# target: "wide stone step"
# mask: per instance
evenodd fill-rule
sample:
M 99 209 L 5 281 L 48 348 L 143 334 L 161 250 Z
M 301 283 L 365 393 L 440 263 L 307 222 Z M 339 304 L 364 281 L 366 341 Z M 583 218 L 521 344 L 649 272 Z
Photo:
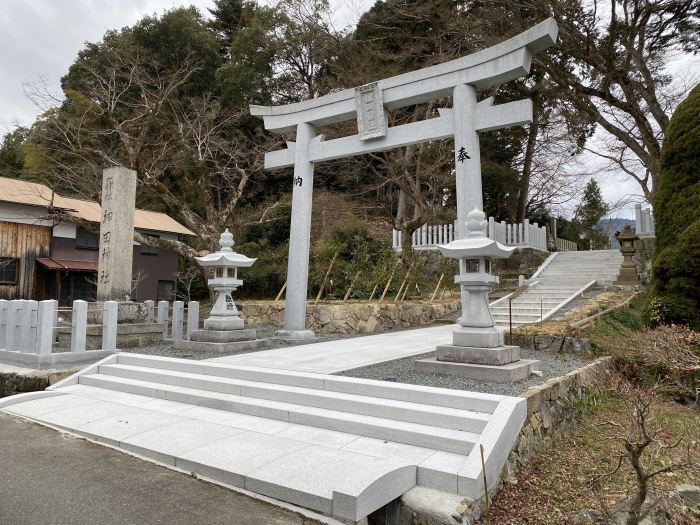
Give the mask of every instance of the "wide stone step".
M 78 382 L 85 385 L 194 405 L 319 428 L 355 434 L 372 438 L 381 439 L 458 454 L 467 454 L 478 440 L 480 434 L 425 425 L 385 418 L 351 413 L 283 402 L 248 397 L 211 391 L 100 374 L 81 375 Z
M 128 365 L 115 364 L 99 366 L 99 374 L 107 376 L 115 376 L 144 381 L 237 395 L 249 398 L 264 399 L 351 413 L 372 416 L 457 430 L 481 433 L 490 418 L 490 414 L 423 404 L 383 399 L 374 397 L 292 386 L 282 385 L 164 370 Z
M 119 353 L 117 364 L 203 375 L 214 378 L 224 378 L 291 386 L 374 397 L 383 399 L 438 406 L 491 414 L 503 399 L 503 396 L 482 393 L 372 380 L 350 377 L 329 375 L 209 362 L 126 353 Z

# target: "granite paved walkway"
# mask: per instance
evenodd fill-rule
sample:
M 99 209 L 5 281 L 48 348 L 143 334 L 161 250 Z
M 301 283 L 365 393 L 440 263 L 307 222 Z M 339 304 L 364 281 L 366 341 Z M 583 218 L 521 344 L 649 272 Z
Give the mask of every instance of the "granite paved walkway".
M 208 361 L 230 364 L 315 373 L 329 374 L 434 351 L 437 345 L 451 344 L 453 331 L 457 329 L 457 325 L 439 325 L 431 327 L 335 340 L 270 350 L 210 359 Z

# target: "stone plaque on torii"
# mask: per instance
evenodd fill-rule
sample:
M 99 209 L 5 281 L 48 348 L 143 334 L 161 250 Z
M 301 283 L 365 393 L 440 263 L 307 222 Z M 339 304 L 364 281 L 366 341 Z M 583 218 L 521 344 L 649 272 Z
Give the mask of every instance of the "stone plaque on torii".
M 525 124 L 532 121 L 532 103 L 528 99 L 494 106 L 492 98 L 477 102 L 477 91 L 522 77 L 529 72 L 532 55 L 555 45 L 558 30 L 555 20 L 549 19 L 508 40 L 465 57 L 306 101 L 280 106 L 250 106 L 251 115 L 262 117 L 267 130 L 277 133 L 296 131 L 296 142 L 287 142 L 287 148 L 265 154 L 265 169 L 294 167 L 292 207 L 284 329 L 286 337 L 312 337 L 313 333 L 305 328 L 314 163 L 367 153 L 382 151 L 433 140 L 454 138 L 458 235 L 463 237 L 467 214 L 475 209 L 483 211 L 483 203 L 478 132 Z M 453 96 L 453 108 L 439 110 L 439 117 L 393 127 L 387 125 L 387 111 L 406 106 L 442 98 Z M 323 135 L 316 135 L 314 128 L 357 118 L 358 135 L 324 141 Z

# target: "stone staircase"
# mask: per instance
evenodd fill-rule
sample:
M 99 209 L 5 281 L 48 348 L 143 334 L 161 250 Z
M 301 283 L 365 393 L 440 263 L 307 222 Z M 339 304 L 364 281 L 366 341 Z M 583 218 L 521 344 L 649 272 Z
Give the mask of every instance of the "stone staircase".
M 483 444 L 489 485 L 495 484 L 526 416 L 526 401 L 520 398 L 326 375 L 120 353 L 39 393 L 0 399 L 0 409 L 111 445 L 211 479 L 317 511 L 353 524 L 418 485 L 473 498 L 483 495 L 483 473 L 478 445 Z
M 554 253 L 544 262 L 529 281 L 529 285 L 519 293 L 508 295 L 490 304 L 491 313 L 497 326 L 509 327 L 509 300 L 512 300 L 512 325 L 515 327 L 548 319 L 589 288 L 596 286 L 611 285 L 617 278 L 623 258 L 618 250 L 600 250 L 598 251 L 578 251 Z

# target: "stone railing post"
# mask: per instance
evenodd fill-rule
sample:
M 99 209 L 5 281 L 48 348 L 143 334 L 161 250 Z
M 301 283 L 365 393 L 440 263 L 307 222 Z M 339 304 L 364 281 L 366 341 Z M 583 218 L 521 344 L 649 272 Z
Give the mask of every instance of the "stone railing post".
M 38 302 L 34 300 L 27 300 L 24 307 L 22 327 L 23 333 L 23 346 L 21 351 L 25 353 L 36 353 L 37 331 L 37 320 Z
M 184 305 L 183 301 L 173 301 L 173 308 L 172 321 L 171 338 L 174 340 L 182 340 L 183 336 Z
M 198 301 L 189 301 L 187 308 L 187 327 L 186 340 L 191 340 L 191 336 L 193 332 L 199 328 L 199 323 L 200 305 Z
M 154 318 L 155 302 L 152 300 L 145 300 L 144 303 L 146 307 L 147 313 L 147 317 L 146 322 L 148 323 L 152 323 L 154 322 Z
M 85 352 L 86 348 L 87 311 L 87 302 L 82 300 L 75 300 L 73 304 L 71 326 L 71 352 Z
M 57 309 L 55 300 L 45 300 L 38 303 L 37 322 L 37 331 L 36 354 L 43 355 L 51 354 L 54 340 L 54 333 L 55 321 Z
M 117 301 L 105 301 L 103 304 L 103 311 L 102 350 L 116 350 L 117 338 L 118 306 Z
M 157 323 L 163 324 L 163 338 L 166 339 L 168 334 L 168 317 L 169 303 L 166 301 L 158 301 L 157 319 Z
M 8 303 L 7 326 L 6 349 L 12 351 L 21 351 L 22 347 L 22 339 L 23 331 L 18 328 L 21 324 L 24 305 L 24 300 L 13 300 Z
M 9 301 L 2 299 L 0 301 L 0 349 L 6 349 L 7 333 L 7 325 L 8 305 Z
M 530 245 L 530 224 L 529 219 L 525 218 L 523 221 L 522 225 L 523 231 L 522 243 L 526 245 Z

